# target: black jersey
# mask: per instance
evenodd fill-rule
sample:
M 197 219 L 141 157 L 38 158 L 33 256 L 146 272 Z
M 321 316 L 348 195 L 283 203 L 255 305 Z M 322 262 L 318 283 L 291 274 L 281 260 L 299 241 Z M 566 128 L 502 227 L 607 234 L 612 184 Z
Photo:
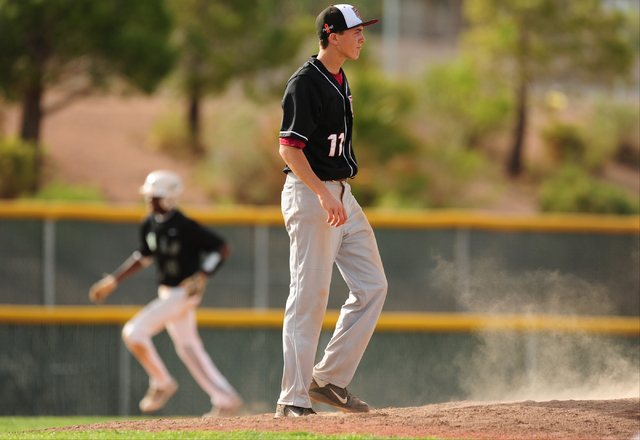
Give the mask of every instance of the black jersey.
M 288 81 L 282 102 L 283 113 L 280 131 L 280 138 L 294 138 L 305 142 L 304 153 L 312 169 L 320 180 L 336 180 L 355 176 L 358 170 L 355 155 L 351 146 L 353 118 L 352 96 L 346 76 L 342 71 L 344 80 L 342 87 L 333 76 L 314 55 L 293 74 Z M 287 167 L 283 170 L 288 173 L 291 169 Z
M 203 227 L 193 220 L 186 217 L 179 211 L 175 210 L 169 218 L 162 222 L 158 222 L 153 214 L 149 215 L 143 222 L 140 229 L 141 239 L 139 251 L 144 256 L 154 256 L 158 270 L 158 283 L 169 286 L 176 286 L 186 278 L 194 274 L 200 267 L 202 254 L 218 251 L 226 242 L 213 232 Z

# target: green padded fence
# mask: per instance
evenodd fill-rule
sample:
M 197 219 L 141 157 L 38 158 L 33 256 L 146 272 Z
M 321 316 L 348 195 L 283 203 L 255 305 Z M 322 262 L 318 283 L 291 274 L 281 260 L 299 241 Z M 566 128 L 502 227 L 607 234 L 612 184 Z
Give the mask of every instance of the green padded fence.
M 381 320 L 349 389 L 375 407 L 421 405 L 452 400 L 548 400 L 556 398 L 594 398 L 638 396 L 640 368 L 640 216 L 521 215 L 436 211 L 368 211 L 389 281 L 389 292 Z M 122 345 L 119 333 L 125 320 L 157 294 L 152 267 L 121 284 L 103 307 L 90 305 L 86 294 L 92 283 L 121 264 L 135 250 L 138 223 L 145 213 L 142 205 L 128 206 L 0 202 L 0 415 L 135 415 L 148 383 L 145 373 Z M 209 284 L 199 314 L 201 336 L 215 363 L 244 397 L 248 414 L 274 411 L 282 374 L 281 318 L 289 287 L 288 240 L 278 208 L 184 209 L 188 214 L 227 237 L 235 252 Z M 154 338 L 160 352 L 181 388 L 157 416 L 200 415 L 210 410 L 209 402 L 178 359 L 165 332 Z M 329 308 L 319 350 L 323 350 L 348 291 L 336 269 L 331 289 Z
M 468 212 L 431 211 L 367 211 L 374 228 L 389 284 L 389 293 L 385 306 L 385 311 L 456 312 L 522 312 L 580 314 L 640 315 L 640 216 L 535 215 L 525 216 Z M 87 292 L 92 283 L 121 264 L 137 246 L 137 225 L 145 213 L 142 206 L 0 202 L 0 304 L 88 305 Z M 287 297 L 289 281 L 288 237 L 278 208 L 239 207 L 207 210 L 185 208 L 186 212 L 207 226 L 214 228 L 229 240 L 234 250 L 229 260 L 210 283 L 202 305 L 217 308 L 283 308 Z M 114 305 L 142 305 L 156 296 L 155 269 L 150 268 L 123 283 L 107 302 Z M 332 282 L 329 308 L 339 308 L 349 293 L 336 268 Z
M 350 388 L 374 407 L 415 406 L 454 400 L 474 399 L 480 400 L 601 397 L 606 392 L 619 397 L 638 390 L 640 319 L 633 317 L 588 316 L 443 314 L 384 312 Z M 146 374 L 124 347 L 120 338 L 121 325 L 134 314 L 138 307 L 80 307 L 0 306 L 0 367 L 0 415 L 141 415 L 137 405 L 148 385 Z M 272 412 L 278 396 L 282 371 L 281 329 L 283 310 L 199 309 L 198 319 L 202 340 L 217 366 L 243 396 L 247 414 Z M 154 340 L 169 369 L 180 384 L 180 390 L 157 416 L 196 416 L 209 410 L 208 397 L 196 384 L 178 358 L 166 333 L 162 332 Z M 328 341 L 339 311 L 331 310 L 326 315 L 318 356 Z

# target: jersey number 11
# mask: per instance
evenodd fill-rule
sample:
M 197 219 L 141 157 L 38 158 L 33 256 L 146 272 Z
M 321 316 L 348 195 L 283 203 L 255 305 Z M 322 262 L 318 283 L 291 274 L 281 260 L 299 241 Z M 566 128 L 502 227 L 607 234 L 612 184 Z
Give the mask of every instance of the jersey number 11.
M 342 132 L 339 136 L 335 134 L 330 135 L 328 138 L 331 142 L 331 146 L 329 154 L 329 157 L 334 157 L 336 151 L 337 141 L 339 138 L 340 142 L 338 150 L 338 156 L 342 156 L 343 149 L 344 137 L 346 136 Z

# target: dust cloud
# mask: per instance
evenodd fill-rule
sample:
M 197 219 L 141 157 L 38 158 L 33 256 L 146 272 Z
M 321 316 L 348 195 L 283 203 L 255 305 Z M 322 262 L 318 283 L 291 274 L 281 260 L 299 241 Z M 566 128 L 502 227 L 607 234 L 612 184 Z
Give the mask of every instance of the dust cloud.
M 614 399 L 640 396 L 640 351 L 637 337 L 623 338 L 602 335 L 548 332 L 520 332 L 494 331 L 476 333 L 479 344 L 471 355 L 461 355 L 458 359 L 461 380 L 460 386 L 470 400 L 492 401 Z M 440 289 L 457 292 L 457 300 L 462 310 L 473 313 L 496 314 L 559 314 L 568 316 L 612 314 L 614 309 L 605 286 L 588 282 L 574 275 L 546 270 L 508 272 L 494 257 L 473 262 L 473 268 L 462 281 L 454 263 L 437 257 L 437 265 L 431 275 Z

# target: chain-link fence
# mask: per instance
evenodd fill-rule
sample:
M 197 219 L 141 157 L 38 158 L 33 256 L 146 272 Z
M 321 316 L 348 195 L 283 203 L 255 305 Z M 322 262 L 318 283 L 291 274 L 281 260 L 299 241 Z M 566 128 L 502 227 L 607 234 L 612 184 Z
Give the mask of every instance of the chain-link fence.
M 387 221 L 373 224 L 389 284 L 385 311 L 475 311 L 520 312 L 526 306 L 529 310 L 558 313 L 602 314 L 638 316 L 640 312 L 639 239 L 637 222 L 621 219 L 626 228 L 585 230 L 579 219 L 568 218 L 562 231 L 551 231 L 542 220 L 520 228 L 496 216 L 493 225 L 475 227 L 460 221 L 461 215 L 451 220 L 425 224 Z M 138 246 L 138 221 L 113 221 L 114 213 L 104 219 L 77 219 L 3 218 L 0 210 L 0 304 L 89 305 L 87 294 L 91 284 L 120 265 Z M 228 239 L 234 249 L 231 257 L 211 281 L 202 303 L 202 307 L 234 307 L 283 308 L 286 300 L 289 282 L 289 240 L 283 225 L 272 218 L 270 223 L 238 216 L 237 225 L 231 213 L 223 219 L 204 218 L 200 221 Z M 156 295 L 155 269 L 151 267 L 123 283 L 107 301 L 111 304 L 145 304 Z M 336 268 L 331 289 L 329 308 L 339 308 L 349 292 Z

